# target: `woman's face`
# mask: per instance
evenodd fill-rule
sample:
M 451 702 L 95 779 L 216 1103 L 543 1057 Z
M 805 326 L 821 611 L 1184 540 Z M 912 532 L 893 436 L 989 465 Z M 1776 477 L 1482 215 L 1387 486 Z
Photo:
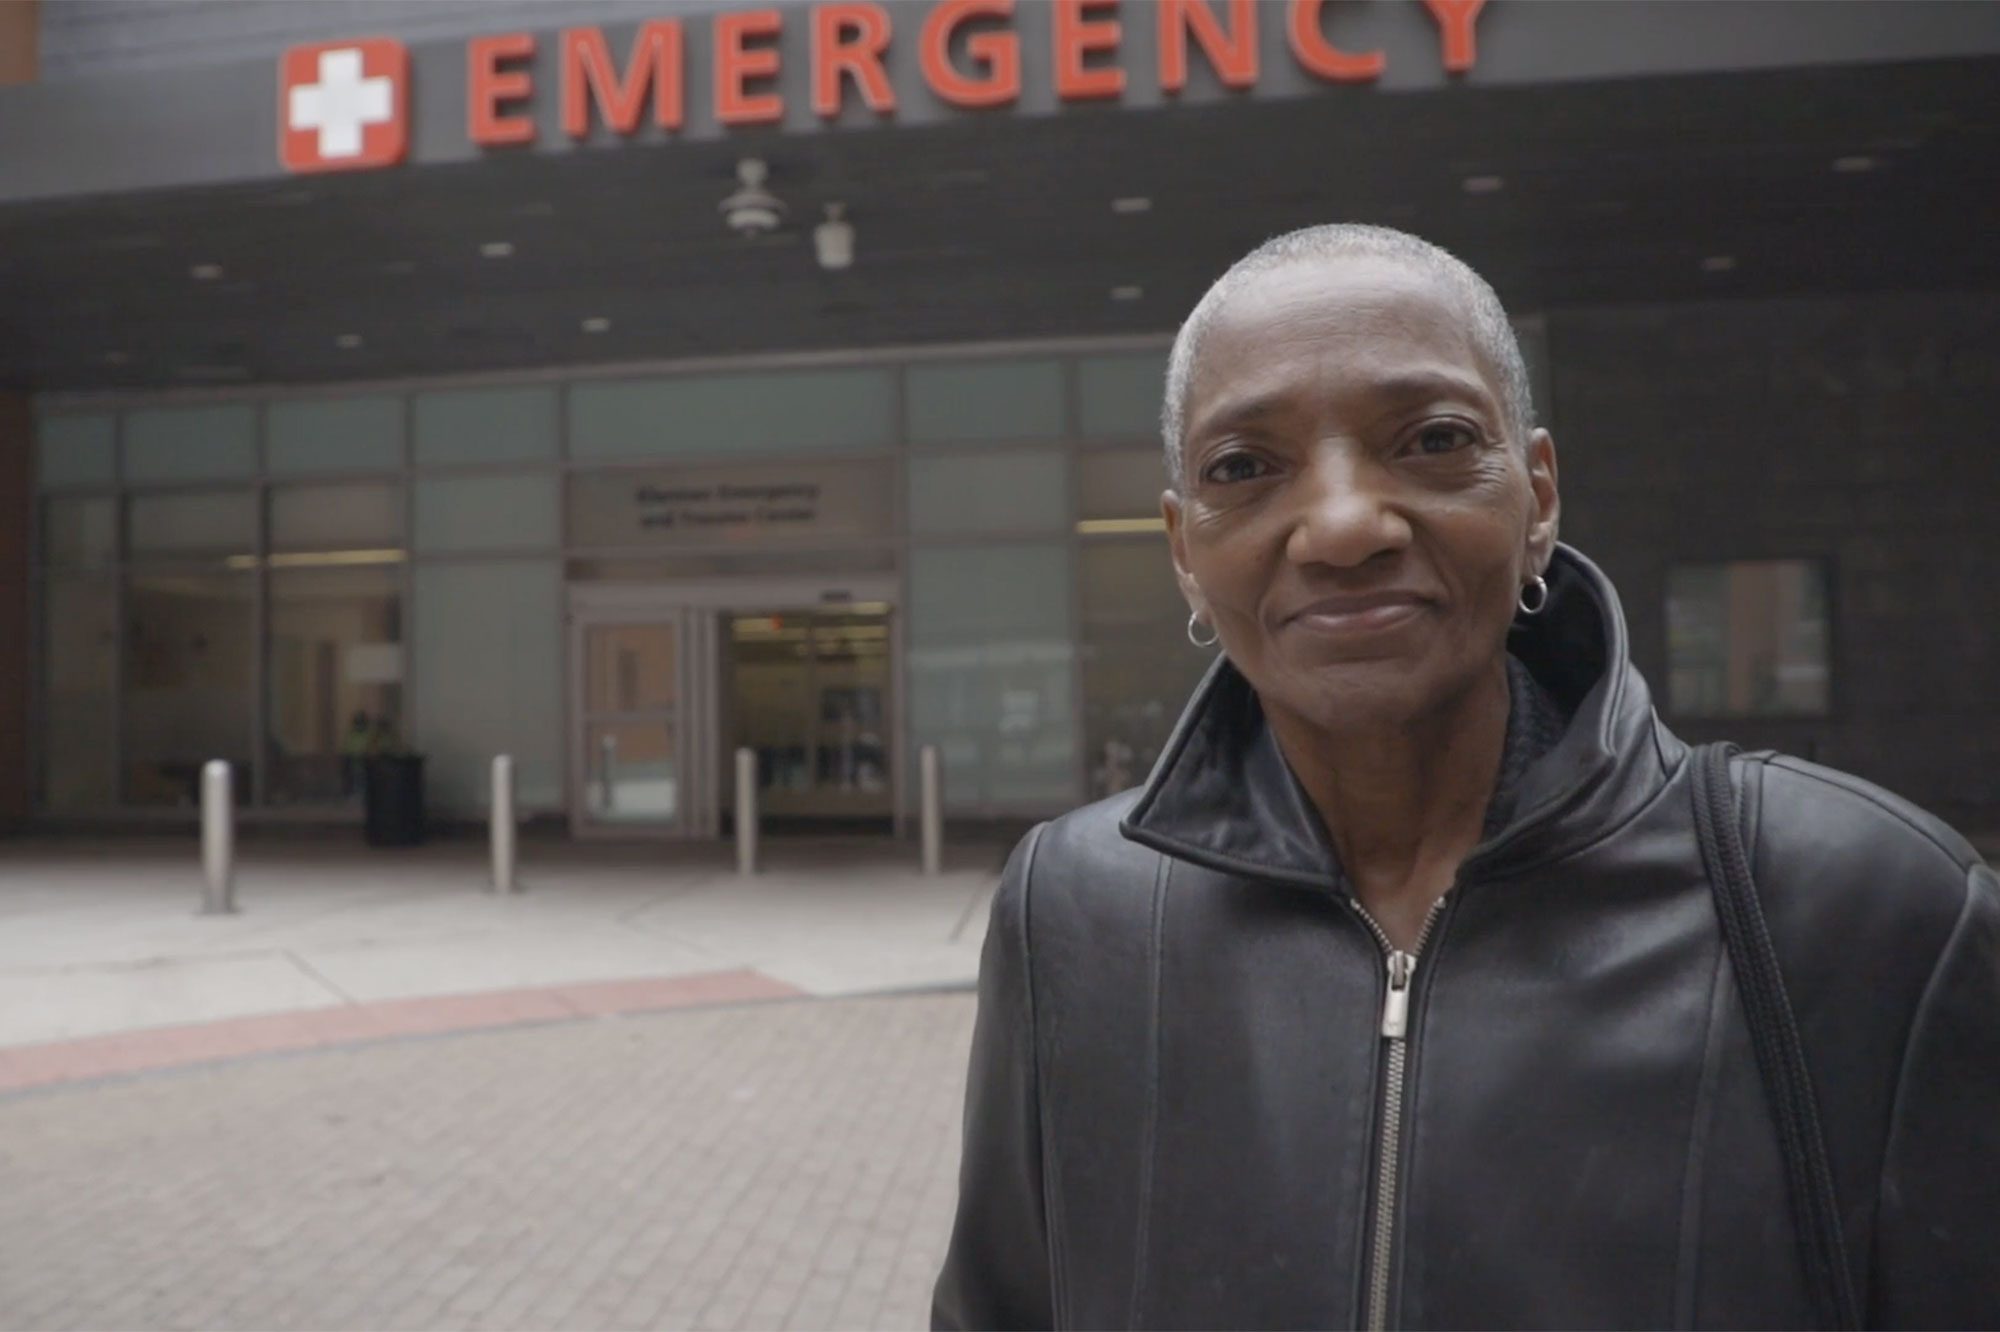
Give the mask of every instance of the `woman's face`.
M 1297 262 L 1255 276 L 1220 308 L 1199 345 L 1186 396 L 1182 487 L 1163 501 L 1176 566 L 1187 598 L 1271 712 L 1331 733 L 1408 725 L 1445 707 L 1498 667 L 1521 588 L 1545 567 L 1556 536 L 1558 504 L 1554 447 L 1543 430 L 1524 442 L 1511 439 L 1495 375 L 1473 348 L 1469 315 L 1449 289 L 1413 266 L 1366 256 Z

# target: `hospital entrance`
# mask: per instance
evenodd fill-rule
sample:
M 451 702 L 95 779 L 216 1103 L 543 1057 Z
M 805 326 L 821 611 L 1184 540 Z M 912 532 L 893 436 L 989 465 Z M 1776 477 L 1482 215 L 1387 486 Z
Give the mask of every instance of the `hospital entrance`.
M 831 588 L 792 580 L 727 579 L 699 585 L 571 587 L 572 758 L 571 825 L 579 837 L 706 839 L 721 836 L 734 827 L 736 752 L 746 748 L 753 757 L 759 818 L 766 833 L 892 833 L 900 800 L 894 579 Z

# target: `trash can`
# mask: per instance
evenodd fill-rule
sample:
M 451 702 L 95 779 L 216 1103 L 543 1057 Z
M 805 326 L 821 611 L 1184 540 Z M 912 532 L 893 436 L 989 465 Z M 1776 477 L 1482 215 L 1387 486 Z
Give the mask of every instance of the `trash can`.
M 423 757 L 419 755 L 371 756 L 363 761 L 365 842 L 374 846 L 413 846 L 424 840 L 425 816 L 423 781 Z

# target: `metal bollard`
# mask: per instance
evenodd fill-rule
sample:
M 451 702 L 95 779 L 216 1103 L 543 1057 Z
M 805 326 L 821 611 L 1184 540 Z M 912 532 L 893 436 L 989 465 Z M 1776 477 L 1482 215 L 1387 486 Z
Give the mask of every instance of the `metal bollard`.
M 600 774 L 602 809 L 607 814 L 615 809 L 615 772 L 617 761 L 617 736 L 608 733 L 601 737 L 599 747 Z
M 234 825 L 233 782 L 231 764 L 222 760 L 211 760 L 203 766 L 201 777 L 202 856 L 205 880 L 201 915 L 234 914 Z
M 491 832 L 492 890 L 504 895 L 518 891 L 516 876 L 516 850 L 517 828 L 515 809 L 514 766 L 510 755 L 497 755 L 491 762 Z
M 922 869 L 925 876 L 937 876 L 942 870 L 942 854 L 941 763 L 937 746 L 926 745 L 920 749 L 920 791 L 921 805 L 920 818 Z
M 742 746 L 736 752 L 736 784 L 734 810 L 738 873 L 747 876 L 756 874 L 758 829 L 757 762 L 755 750 Z

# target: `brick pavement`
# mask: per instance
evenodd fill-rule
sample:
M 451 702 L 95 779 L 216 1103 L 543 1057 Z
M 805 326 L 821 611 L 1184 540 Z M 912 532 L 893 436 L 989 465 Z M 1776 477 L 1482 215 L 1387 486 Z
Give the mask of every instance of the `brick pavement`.
M 462 1030 L 799 996 L 803 992 L 753 971 L 743 970 L 576 985 L 418 998 L 146 1029 L 0 1049 L 0 1092 L 280 1052 L 357 1043 L 389 1036 L 431 1035 Z
M 922 1326 L 954 1199 L 959 1105 L 974 1000 L 964 992 L 691 1009 L 375 1042 L 0 1095 L 0 1328 L 797 1328 Z

